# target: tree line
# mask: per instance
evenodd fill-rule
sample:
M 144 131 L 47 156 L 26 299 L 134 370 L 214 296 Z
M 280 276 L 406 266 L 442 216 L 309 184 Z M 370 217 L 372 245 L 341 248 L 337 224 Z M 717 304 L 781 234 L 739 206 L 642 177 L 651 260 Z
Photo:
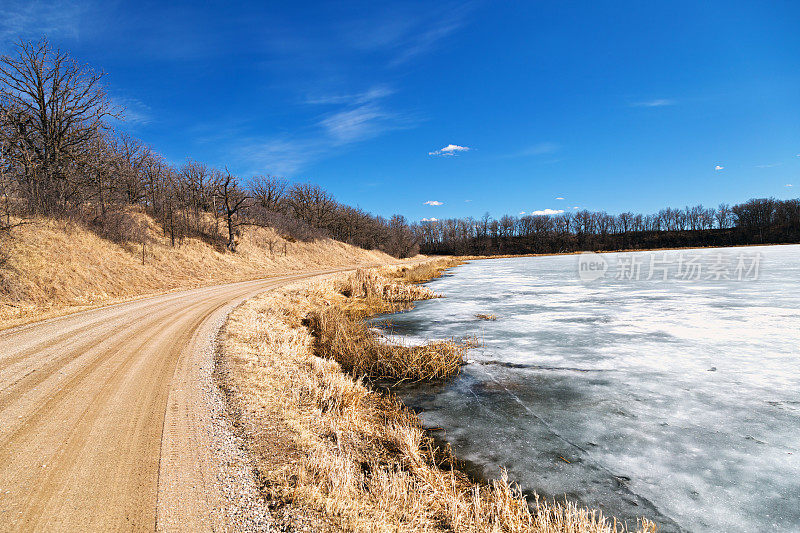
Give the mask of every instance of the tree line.
M 723 246 L 772 243 L 800 242 L 800 199 L 792 199 L 783 201 L 772 198 L 761 198 L 734 205 L 722 204 L 715 208 L 709 208 L 699 205 L 681 209 L 667 208 L 652 214 L 638 214 L 627 212 L 616 215 L 585 210 L 548 215 L 504 216 L 496 220 L 487 213 L 481 219 L 467 218 L 427 221 L 417 224 L 413 228 L 422 252 L 430 254 L 477 255 L 543 253 L 561 253 L 588 250 L 610 250 L 705 246 Z
M 123 116 L 123 110 L 113 104 L 102 83 L 104 74 L 78 62 L 43 39 L 37 42 L 19 41 L 14 54 L 0 57 L 0 231 L 7 231 L 27 217 L 40 216 L 77 219 L 105 237 L 121 242 L 144 242 L 147 234 L 131 211 L 139 209 L 153 216 L 168 243 L 175 247 L 188 237 L 202 238 L 234 253 L 243 227 L 250 225 L 275 228 L 286 240 L 307 240 L 329 237 L 367 249 L 378 249 L 398 257 L 414 256 L 419 250 L 431 254 L 479 254 L 554 253 L 575 251 L 800 242 L 800 200 L 754 199 L 734 206 L 670 208 L 651 214 L 593 212 L 586 210 L 549 215 L 508 216 L 439 220 L 410 225 L 400 214 L 387 219 L 341 203 L 318 185 L 292 182 L 273 176 L 256 176 L 246 179 L 196 161 L 171 166 L 159 153 L 133 137 L 116 132 L 111 125 Z
M 43 39 L 37 42 L 19 41 L 13 54 L 0 56 L 0 232 L 35 215 L 79 220 L 104 236 L 119 241 L 144 240 L 146 233 L 137 223 L 131 209 L 142 209 L 157 221 L 166 240 L 175 247 L 188 237 L 203 238 L 234 252 L 244 225 L 272 227 L 289 240 L 307 240 L 329 237 L 367 249 L 378 249 L 400 258 L 417 254 L 416 237 L 404 217 L 397 215 L 387 219 L 341 203 L 321 187 L 308 183 L 295 183 L 273 176 L 257 176 L 246 179 L 193 160 L 178 166 L 168 164 L 163 156 L 137 139 L 113 130 L 114 119 L 124 119 L 124 111 L 111 101 L 102 83 L 103 73 L 81 64 Z

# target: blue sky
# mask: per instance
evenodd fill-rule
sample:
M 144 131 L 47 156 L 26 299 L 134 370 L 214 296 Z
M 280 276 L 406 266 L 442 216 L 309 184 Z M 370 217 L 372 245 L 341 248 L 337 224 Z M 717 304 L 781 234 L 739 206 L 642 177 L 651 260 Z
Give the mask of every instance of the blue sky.
M 575 209 L 651 212 L 665 206 L 742 201 L 752 197 L 796 198 L 800 177 L 800 2 L 781 2 L 488 2 L 188 2 L 69 2 L 0 0 L 0 50 L 8 53 L 14 40 L 45 35 L 77 58 L 107 72 L 108 91 L 115 101 L 128 107 L 128 119 L 122 128 L 178 163 L 190 157 L 242 175 L 271 174 L 320 183 L 340 200 L 385 216 L 397 212 L 414 219 Z

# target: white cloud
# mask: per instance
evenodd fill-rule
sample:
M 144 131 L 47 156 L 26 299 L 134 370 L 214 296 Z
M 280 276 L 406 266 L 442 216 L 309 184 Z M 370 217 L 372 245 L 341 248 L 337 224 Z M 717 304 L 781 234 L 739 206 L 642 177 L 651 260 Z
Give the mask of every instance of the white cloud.
M 519 214 L 521 216 L 526 214 L 526 212 L 524 211 L 520 211 Z
M 453 144 L 448 144 L 448 145 L 438 150 L 433 151 L 428 153 L 428 155 L 437 156 L 451 156 L 455 155 L 459 152 L 465 152 L 470 150 L 470 148 L 465 146 L 461 146 Z
M 423 217 L 422 222 L 434 222 L 439 220 L 436 218 L 430 217 L 432 218 L 424 218 Z
M 547 209 L 542 210 L 538 210 L 530 212 L 531 215 L 535 215 L 539 216 L 544 215 L 553 215 L 560 214 L 564 212 L 564 210 L 556 210 L 547 208 Z
M 636 107 L 661 107 L 675 105 L 675 101 L 671 99 L 660 98 L 646 101 L 637 102 L 630 105 Z
M 578 208 L 579 210 L 579 206 L 574 206 L 573 209 L 577 210 Z
M 785 187 L 793 187 L 793 184 L 786 184 Z
M 772 164 L 768 164 L 756 165 L 756 168 L 770 168 L 780 166 L 781 163 L 770 163 Z
M 716 171 L 719 171 L 724 169 L 724 167 L 719 165 L 716 165 L 715 168 Z
M 557 197 L 554 199 L 559 200 L 563 200 L 566 198 L 562 197 Z
M 471 199 L 470 199 L 463 200 L 467 203 L 472 202 L 472 201 Z
M 433 200 L 430 200 L 423 203 L 426 205 L 433 206 L 439 206 L 443 205 L 443 202 Z

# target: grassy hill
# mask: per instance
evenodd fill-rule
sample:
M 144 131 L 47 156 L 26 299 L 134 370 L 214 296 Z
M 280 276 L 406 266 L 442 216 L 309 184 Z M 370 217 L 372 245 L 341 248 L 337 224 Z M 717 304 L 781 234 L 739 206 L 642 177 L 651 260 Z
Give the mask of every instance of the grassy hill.
M 7 232 L 0 232 L 0 329 L 74 310 L 155 293 L 215 283 L 245 280 L 297 270 L 360 264 L 382 264 L 395 259 L 379 251 L 369 251 L 330 239 L 302 242 L 283 237 L 271 228 L 243 227 L 236 253 L 230 253 L 212 239 L 187 238 L 173 247 L 158 225 L 146 214 L 134 211 L 130 213 L 141 229 L 136 242 L 114 242 L 100 236 L 81 223 L 37 217 Z

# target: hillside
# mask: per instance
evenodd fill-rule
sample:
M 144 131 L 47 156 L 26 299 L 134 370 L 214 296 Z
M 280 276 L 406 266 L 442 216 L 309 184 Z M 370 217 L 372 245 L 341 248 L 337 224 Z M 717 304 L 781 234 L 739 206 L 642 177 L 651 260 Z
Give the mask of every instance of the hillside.
M 103 238 L 81 223 L 40 217 L 0 234 L 0 329 L 43 318 L 102 304 L 172 290 L 189 288 L 207 284 L 246 280 L 294 270 L 362 264 L 381 264 L 396 260 L 383 252 L 369 251 L 330 239 L 321 239 L 305 242 L 283 237 L 270 228 L 243 227 L 235 254 L 204 239 L 189 237 L 173 246 L 157 224 L 146 214 L 134 210 L 130 214 L 142 229 L 136 242 L 119 243 Z M 143 257 L 141 240 L 145 241 Z

